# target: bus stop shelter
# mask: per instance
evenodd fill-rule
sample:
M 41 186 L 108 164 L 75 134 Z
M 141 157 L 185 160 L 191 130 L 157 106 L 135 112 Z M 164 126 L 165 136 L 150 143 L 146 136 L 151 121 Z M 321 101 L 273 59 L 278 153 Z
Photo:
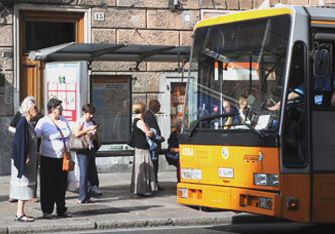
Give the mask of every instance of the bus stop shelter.
M 127 62 L 136 62 L 135 71 L 141 62 L 177 62 L 178 64 L 179 71 L 183 70 L 184 65 L 189 61 L 190 53 L 191 49 L 190 46 L 180 46 L 158 45 L 140 45 L 122 44 L 100 43 L 79 43 L 71 42 L 69 43 L 62 44 L 55 46 L 32 51 L 30 51 L 28 56 L 31 60 L 45 62 L 64 62 L 83 61 L 87 61 L 89 65 L 88 68 L 88 72 L 91 68 L 90 64 L 94 61 L 104 61 Z M 126 147 L 122 147 L 115 150 L 99 151 L 97 155 L 100 156 L 116 156 L 131 155 L 133 154 L 133 150 Z M 131 122 L 131 116 L 129 116 L 130 120 Z

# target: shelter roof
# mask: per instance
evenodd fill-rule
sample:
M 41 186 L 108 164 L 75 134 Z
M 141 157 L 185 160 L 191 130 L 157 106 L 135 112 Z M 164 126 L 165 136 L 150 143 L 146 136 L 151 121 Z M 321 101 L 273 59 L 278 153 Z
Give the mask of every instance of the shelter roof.
M 190 56 L 190 46 L 181 46 L 153 45 L 109 44 L 111 43 L 79 43 L 72 42 L 33 51 L 29 53 L 30 60 L 51 61 L 79 61 L 83 60 L 90 61 L 134 61 L 138 63 L 148 61 L 175 62 L 173 61 L 188 61 Z

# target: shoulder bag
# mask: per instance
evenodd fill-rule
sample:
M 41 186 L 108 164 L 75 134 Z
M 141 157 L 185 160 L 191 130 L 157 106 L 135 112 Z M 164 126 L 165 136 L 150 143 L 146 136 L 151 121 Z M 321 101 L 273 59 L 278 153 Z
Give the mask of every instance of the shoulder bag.
M 77 137 L 73 134 L 71 134 L 69 141 L 69 146 L 70 150 L 76 151 L 85 150 L 89 149 L 90 141 L 89 136 L 85 134 L 85 135 L 78 137 Z
M 101 138 L 100 134 L 96 133 L 95 137 L 94 138 L 93 143 L 95 151 L 98 151 L 100 148 L 102 144 L 101 142 Z
M 88 135 L 86 134 L 79 137 L 77 137 L 73 134 L 72 133 L 69 139 L 69 146 L 70 150 L 77 151 L 81 151 L 89 149 L 90 145 L 90 140 Z M 84 124 L 83 124 L 80 129 L 82 129 L 82 128 Z
M 74 170 L 74 166 L 75 164 L 71 157 L 70 153 L 67 150 L 67 149 L 64 136 L 62 132 L 59 128 L 53 120 L 53 122 L 54 124 L 59 132 L 60 132 L 64 146 L 63 158 L 62 169 L 62 170 L 66 172 Z
M 135 136 L 133 132 L 132 132 L 129 137 L 127 142 L 127 146 L 128 144 L 129 146 L 134 148 L 135 146 Z

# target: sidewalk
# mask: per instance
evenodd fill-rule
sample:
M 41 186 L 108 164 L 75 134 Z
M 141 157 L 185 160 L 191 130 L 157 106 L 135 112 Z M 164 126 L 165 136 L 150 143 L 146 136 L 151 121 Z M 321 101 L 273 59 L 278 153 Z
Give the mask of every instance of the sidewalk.
M 178 204 L 176 202 L 176 176 L 175 171 L 165 171 L 159 173 L 160 184 L 165 188 L 165 191 L 157 192 L 154 196 L 146 198 L 139 198 L 130 193 L 129 187 L 130 179 L 130 173 L 107 173 L 99 174 L 100 186 L 103 192 L 103 196 L 96 198 L 96 203 L 86 204 L 76 204 L 78 193 L 67 192 L 67 196 L 66 200 L 68 211 L 72 213 L 74 217 L 68 218 L 58 218 L 55 214 L 51 220 L 46 220 L 41 218 L 42 215 L 39 203 L 29 202 L 26 205 L 26 213 L 36 218 L 35 222 L 31 223 L 21 223 L 14 221 L 17 203 L 8 203 L 9 176 L 4 176 L 0 177 L 0 233 L 30 233 L 60 231 L 64 232 L 69 231 L 76 231 L 98 229 L 133 228 L 140 227 L 174 225 L 189 225 L 226 224 L 231 223 L 234 212 L 205 212 Z

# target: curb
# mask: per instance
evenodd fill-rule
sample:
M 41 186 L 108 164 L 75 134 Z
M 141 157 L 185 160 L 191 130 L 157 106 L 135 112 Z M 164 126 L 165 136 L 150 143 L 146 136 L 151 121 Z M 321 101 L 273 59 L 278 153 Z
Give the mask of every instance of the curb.
M 138 219 L 140 220 L 124 221 L 105 221 L 97 222 L 97 229 L 107 229 L 128 228 L 140 228 L 147 227 L 170 226 L 175 226 L 198 225 L 211 225 L 226 224 L 230 224 L 231 222 L 231 217 L 223 217 L 221 218 L 217 217 L 209 218 L 205 217 L 207 218 L 186 218 L 178 219 L 172 218 L 156 219 L 144 220 Z
M 113 221 L 96 221 L 98 222 L 88 220 L 84 221 L 71 221 L 66 223 L 56 224 L 47 224 L 37 225 L 33 223 L 27 224 L 19 224 L 15 226 L 11 225 L 7 227 L 0 227 L 0 233 L 5 233 L 9 234 L 16 233 L 36 233 L 61 232 L 78 231 L 101 230 L 117 229 L 132 228 L 137 228 L 171 226 L 201 225 L 216 225 L 231 224 L 232 218 L 230 217 L 217 217 L 209 218 L 205 217 L 203 218 L 186 218 L 178 219 L 174 218 L 150 219 L 141 219 Z
M 6 227 L 0 226 L 0 227 L 0 233 L 8 233 L 7 229 L 9 229 L 5 226 Z
M 221 216 L 223 217 L 219 217 L 207 218 L 208 217 L 202 218 L 185 218 L 179 219 L 173 218 L 172 221 L 172 225 L 178 226 L 193 225 L 216 225 L 231 224 L 232 220 L 232 217 L 228 216 L 229 217 Z
M 54 232 L 79 231 L 92 230 L 96 229 L 96 226 L 95 222 L 89 221 L 87 220 L 86 222 L 80 221 L 76 221 L 59 224 L 60 223 L 56 224 L 49 223 L 47 224 L 37 225 L 33 223 L 27 224 L 20 224 L 13 226 L 8 226 L 8 227 L 5 233 L 33 233 L 50 232 Z

